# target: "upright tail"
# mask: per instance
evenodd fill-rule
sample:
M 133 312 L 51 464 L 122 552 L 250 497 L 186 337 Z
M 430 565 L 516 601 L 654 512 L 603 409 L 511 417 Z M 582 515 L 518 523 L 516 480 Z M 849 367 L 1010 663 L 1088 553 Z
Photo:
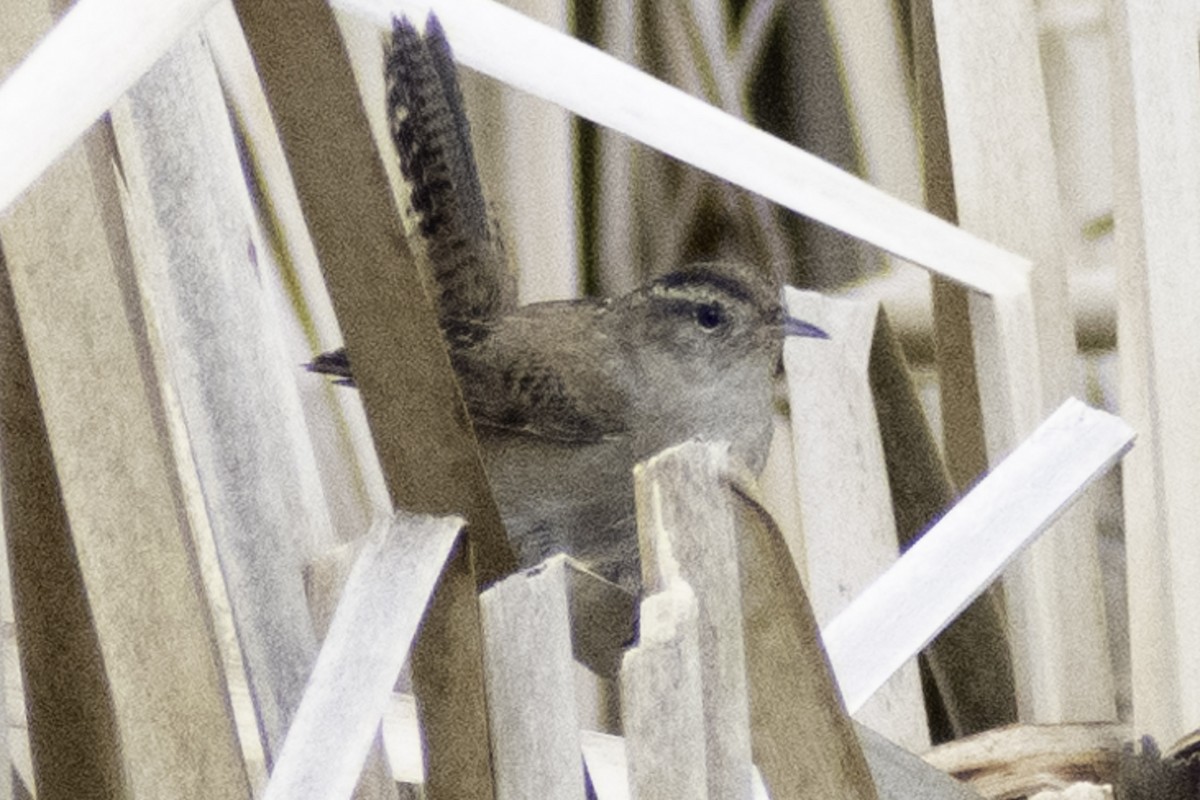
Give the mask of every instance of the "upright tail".
M 515 306 L 515 291 L 498 234 L 495 230 L 483 195 L 452 51 L 435 16 L 430 14 L 423 37 L 406 18 L 395 20 L 386 62 L 387 100 L 391 134 L 404 176 L 411 188 L 411 205 L 417 213 L 438 292 L 439 317 L 445 327 L 454 320 L 484 320 L 498 317 Z

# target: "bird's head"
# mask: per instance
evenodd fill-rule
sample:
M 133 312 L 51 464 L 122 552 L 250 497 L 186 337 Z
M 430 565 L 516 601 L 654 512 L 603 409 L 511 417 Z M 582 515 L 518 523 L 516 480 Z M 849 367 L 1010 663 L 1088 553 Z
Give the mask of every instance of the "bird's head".
M 782 366 L 782 345 L 785 334 L 825 338 L 822 330 L 785 315 L 779 287 L 742 265 L 723 263 L 699 263 L 671 271 L 629 296 L 611 319 L 622 328 L 615 334 L 630 345 L 627 358 L 636 366 L 630 376 L 639 383 L 633 395 L 639 438 L 634 447 L 640 458 L 691 437 L 729 441 L 735 454 L 756 472 L 763 466 L 773 427 L 771 412 L 777 375 Z
M 716 369 L 726 368 L 733 362 L 748 359 L 777 361 L 784 335 L 828 338 L 819 328 L 786 315 L 780 300 L 780 288 L 741 264 L 716 262 L 691 264 L 659 277 L 633 296 L 634 323 L 640 328 L 637 339 L 678 358 L 687 360 L 698 359 Z

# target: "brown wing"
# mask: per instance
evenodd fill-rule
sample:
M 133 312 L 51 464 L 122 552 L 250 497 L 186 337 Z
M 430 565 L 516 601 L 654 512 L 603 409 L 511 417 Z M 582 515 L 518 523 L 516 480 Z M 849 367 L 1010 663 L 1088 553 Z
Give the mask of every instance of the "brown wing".
M 591 442 L 626 433 L 628 385 L 624 371 L 611 362 L 620 356 L 618 348 L 610 341 L 602 325 L 582 323 L 579 317 L 603 313 L 601 303 L 541 303 L 523 308 L 481 331 L 477 328 L 464 346 L 451 346 L 451 359 L 460 380 L 466 402 L 476 424 L 558 441 Z
M 542 303 L 520 308 L 516 313 L 494 322 L 458 322 L 451 325 L 450 356 L 468 408 L 476 425 L 559 441 L 590 443 L 626 433 L 631 371 L 614 362 L 622 355 L 597 318 L 605 313 L 603 302 L 575 301 L 562 303 Z M 355 386 L 347 353 L 343 348 L 318 355 L 307 367 L 311 371 L 333 376 L 340 385 Z

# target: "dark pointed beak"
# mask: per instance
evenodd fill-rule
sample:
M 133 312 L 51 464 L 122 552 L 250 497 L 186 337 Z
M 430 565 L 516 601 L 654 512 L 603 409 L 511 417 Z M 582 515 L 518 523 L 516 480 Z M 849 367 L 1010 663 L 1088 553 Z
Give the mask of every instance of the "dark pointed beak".
M 828 339 L 829 335 L 823 330 L 816 326 L 790 316 L 786 316 L 784 320 L 784 336 L 795 336 L 824 339 Z

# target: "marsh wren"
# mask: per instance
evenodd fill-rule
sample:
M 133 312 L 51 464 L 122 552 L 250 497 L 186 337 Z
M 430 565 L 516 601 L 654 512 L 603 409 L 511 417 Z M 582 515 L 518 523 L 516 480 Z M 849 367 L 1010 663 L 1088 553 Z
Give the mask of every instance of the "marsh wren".
M 826 337 L 820 329 L 784 315 L 778 289 L 740 265 L 704 263 L 677 269 L 620 298 L 533 303 L 495 320 L 460 320 L 447 328 L 450 355 L 479 439 L 488 478 L 521 566 L 530 568 L 556 552 L 566 552 L 605 577 L 636 593 L 640 582 L 632 473 L 633 465 L 668 447 L 692 438 L 729 441 L 733 453 L 757 473 L 764 466 L 772 431 L 773 383 L 780 369 L 783 335 Z M 319 355 L 308 368 L 352 384 L 352 373 L 344 349 Z
M 636 592 L 640 582 L 632 471 L 634 464 L 689 438 L 729 441 L 733 453 L 758 473 L 764 464 L 772 431 L 773 382 L 780 369 L 783 335 L 826 336 L 818 328 L 784 316 L 778 287 L 740 265 L 707 262 L 677 269 L 622 297 L 516 305 L 511 280 L 483 198 L 451 51 L 438 22 L 431 14 L 424 35 L 405 19 L 395 19 L 385 65 L 391 134 L 420 224 L 438 317 L 480 443 L 486 472 L 521 567 L 532 567 L 557 551 L 572 555 L 603 576 Z M 343 349 L 320 355 L 307 367 L 353 385 L 351 366 Z

